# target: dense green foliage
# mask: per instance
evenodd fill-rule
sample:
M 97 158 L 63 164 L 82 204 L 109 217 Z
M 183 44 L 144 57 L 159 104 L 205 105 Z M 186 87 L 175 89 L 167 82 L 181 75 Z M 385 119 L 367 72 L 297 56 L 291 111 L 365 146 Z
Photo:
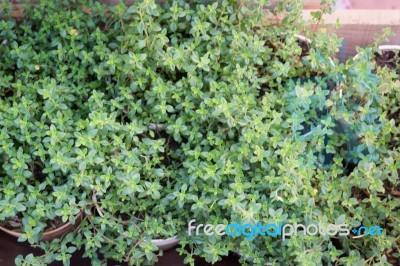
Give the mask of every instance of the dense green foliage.
M 11 18 L 6 3 L 2 4 L 0 28 L 0 225 L 9 226 L 11 221 L 21 222 L 24 235 L 19 239 L 41 247 L 46 252 L 42 257 L 18 256 L 16 265 L 42 265 L 58 259 L 67 265 L 75 249 L 83 249 L 94 265 L 104 265 L 107 258 L 137 266 L 156 262 L 158 249 L 150 240 L 177 236 L 182 246 L 179 251 L 187 256 L 185 261 L 193 265 L 196 254 L 213 263 L 232 252 L 241 253 L 241 262 L 258 265 L 339 265 L 394 264 L 400 252 L 400 211 L 399 190 L 399 79 L 393 71 L 376 67 L 372 59 L 373 49 L 364 49 L 356 60 L 340 63 L 334 57 L 341 41 L 326 32 L 311 32 L 301 17 L 301 0 L 284 1 L 270 11 L 263 9 L 265 3 L 253 1 L 167 1 L 159 5 L 152 0 L 139 1 L 130 8 L 122 4 L 112 7 L 84 0 L 57 1 L 43 0 L 38 6 L 25 8 L 25 18 L 20 24 Z M 379 225 L 385 229 L 383 236 L 368 236 L 361 238 L 299 235 L 285 240 L 269 237 L 258 237 L 250 242 L 243 237 L 187 235 L 187 223 L 192 219 L 204 224 L 274 222 L 323 223 L 348 223 L 351 227 Z M 83 215 L 79 230 L 51 242 L 40 241 L 42 233 L 53 225 L 48 221 L 74 222 L 80 211 Z M 268 12 L 284 17 L 283 21 L 264 20 Z M 310 44 L 296 36 L 301 31 L 314 40 Z M 330 10 L 326 7 L 315 19 Z

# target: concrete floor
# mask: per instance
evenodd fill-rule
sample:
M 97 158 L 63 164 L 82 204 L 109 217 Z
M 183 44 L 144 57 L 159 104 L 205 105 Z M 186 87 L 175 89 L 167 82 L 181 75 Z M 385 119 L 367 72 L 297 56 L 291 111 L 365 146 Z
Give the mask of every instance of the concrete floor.
M 14 266 L 14 260 L 17 255 L 22 254 L 26 255 L 31 253 L 40 254 L 38 251 L 30 247 L 28 243 L 19 243 L 16 238 L 9 236 L 0 231 L 0 266 Z M 171 251 L 166 251 L 162 257 L 159 257 L 159 261 L 155 266 L 181 266 L 185 265 L 183 262 L 184 257 L 180 257 L 178 253 L 174 250 L 169 250 Z M 238 256 L 232 255 L 217 263 L 213 265 L 218 266 L 233 266 L 240 265 L 238 262 Z M 90 262 L 88 260 L 82 259 L 82 252 L 76 252 L 73 257 L 71 263 L 72 266 L 78 265 L 81 266 L 90 266 Z M 196 266 L 202 266 L 211 265 L 206 263 L 202 260 L 198 259 L 196 262 Z M 62 264 L 58 263 L 53 263 L 52 266 L 62 266 Z M 115 263 L 109 262 L 110 266 L 116 265 Z

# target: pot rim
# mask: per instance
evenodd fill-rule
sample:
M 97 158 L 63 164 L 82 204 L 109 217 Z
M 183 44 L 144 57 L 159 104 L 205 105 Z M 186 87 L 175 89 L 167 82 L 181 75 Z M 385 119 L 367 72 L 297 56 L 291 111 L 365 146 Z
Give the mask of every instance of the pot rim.
M 178 236 L 172 236 L 174 237 L 170 237 L 165 239 L 159 238 L 155 239 L 151 239 L 152 242 L 155 243 L 160 243 L 169 241 L 174 242 L 179 242 L 178 238 L 176 237 Z
M 63 225 L 57 228 L 47 231 L 45 231 L 43 232 L 41 240 L 51 239 L 52 237 L 52 235 L 57 235 L 62 232 L 67 231 L 71 228 L 73 228 L 77 223 L 78 220 L 79 222 L 82 218 L 82 212 L 81 212 L 75 216 L 75 224 L 72 224 L 69 222 L 64 223 Z M 18 238 L 24 234 L 24 232 L 22 231 L 16 231 L 8 229 L 0 225 L 0 230 L 10 235 Z
M 378 48 L 383 51 L 394 50 L 400 50 L 400 45 L 380 45 Z
M 400 50 L 400 45 L 382 45 L 378 46 L 378 49 L 382 51 Z M 353 56 L 354 57 L 352 58 L 357 60 L 359 56 L 359 53 L 357 53 L 357 54 Z
M 178 241 L 177 236 L 175 236 L 165 239 L 151 239 L 151 243 L 155 245 L 159 250 L 163 250 L 164 251 L 174 248 L 179 244 L 179 239 Z
M 294 34 L 294 36 L 300 40 L 309 43 L 307 44 L 311 44 L 312 42 L 312 40 L 303 35 L 299 34 Z

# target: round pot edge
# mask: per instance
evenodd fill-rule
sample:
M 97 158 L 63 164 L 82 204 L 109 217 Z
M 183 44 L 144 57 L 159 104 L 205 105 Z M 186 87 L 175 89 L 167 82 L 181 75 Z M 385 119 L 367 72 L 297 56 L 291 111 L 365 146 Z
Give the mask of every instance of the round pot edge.
M 79 223 L 82 219 L 83 215 L 81 211 L 75 218 L 75 224 L 70 224 L 72 223 L 68 222 L 59 227 L 58 228 L 43 232 L 41 240 L 43 241 L 47 241 L 52 240 L 70 231 L 75 228 L 77 228 Z M 0 231 L 2 231 L 11 236 L 19 238 L 23 235 L 23 232 L 21 232 L 10 230 L 2 226 L 0 226 Z
M 178 241 L 177 236 L 176 236 L 165 239 L 152 239 L 151 242 L 161 250 L 168 250 L 172 248 L 177 246 L 179 243 L 179 239 Z
M 392 50 L 400 50 L 400 45 L 380 45 L 378 48 L 381 50 L 385 51 Z
M 400 45 L 380 45 L 379 47 L 378 45 L 378 49 L 382 51 L 399 50 L 400 50 Z M 354 61 L 355 60 L 359 58 L 359 53 L 357 53 L 357 54 L 353 56 Z
M 312 42 L 312 40 L 303 35 L 299 34 L 294 34 L 294 36 L 300 40 L 309 43 L 307 44 L 311 44 Z

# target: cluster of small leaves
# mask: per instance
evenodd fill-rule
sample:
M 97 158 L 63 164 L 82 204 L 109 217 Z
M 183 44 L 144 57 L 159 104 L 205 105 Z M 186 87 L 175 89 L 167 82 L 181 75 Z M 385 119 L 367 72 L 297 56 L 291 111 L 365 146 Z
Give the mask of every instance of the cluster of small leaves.
M 80 0 L 59 1 L 42 0 L 36 7 L 26 7 L 23 23 L 5 17 L 0 23 L 0 126 L 0 225 L 8 225 L 10 220 L 21 220 L 23 235 L 20 239 L 37 245 L 46 252 L 42 257 L 18 256 L 17 265 L 44 265 L 56 260 L 68 265 L 72 253 L 79 249 L 97 265 L 105 265 L 107 259 L 139 265 L 157 262 L 157 248 L 150 239 L 178 236 L 188 264 L 194 265 L 193 256 L 201 256 L 213 264 L 231 251 L 240 253 L 243 264 L 264 265 L 268 262 L 278 265 L 352 265 L 369 263 L 386 264 L 386 253 L 399 246 L 399 200 L 387 191 L 398 185 L 399 153 L 398 148 L 399 122 L 391 117 L 398 113 L 398 83 L 381 82 L 382 77 L 376 73 L 367 50 L 357 59 L 341 65 L 334 57 L 340 43 L 336 37 L 321 31 L 312 33 L 301 17 L 302 4 L 299 0 L 280 1 L 276 8 L 266 12 L 263 1 L 166 1 L 158 4 L 153 0 L 138 1 L 133 5 L 104 6 L 96 2 Z M 187 236 L 187 222 L 193 219 L 198 223 L 219 224 L 233 222 L 347 223 L 354 227 L 361 225 L 380 225 L 385 228 L 385 236 L 358 239 L 321 236 L 293 237 L 283 241 L 278 238 L 260 237 L 250 241 L 237 237 L 199 235 Z M 49 242 L 40 242 L 41 236 L 53 220 L 74 222 L 81 212 L 80 230 Z M 305 32 L 313 42 L 296 37 L 298 32 Z M 328 0 L 321 14 L 330 11 Z

